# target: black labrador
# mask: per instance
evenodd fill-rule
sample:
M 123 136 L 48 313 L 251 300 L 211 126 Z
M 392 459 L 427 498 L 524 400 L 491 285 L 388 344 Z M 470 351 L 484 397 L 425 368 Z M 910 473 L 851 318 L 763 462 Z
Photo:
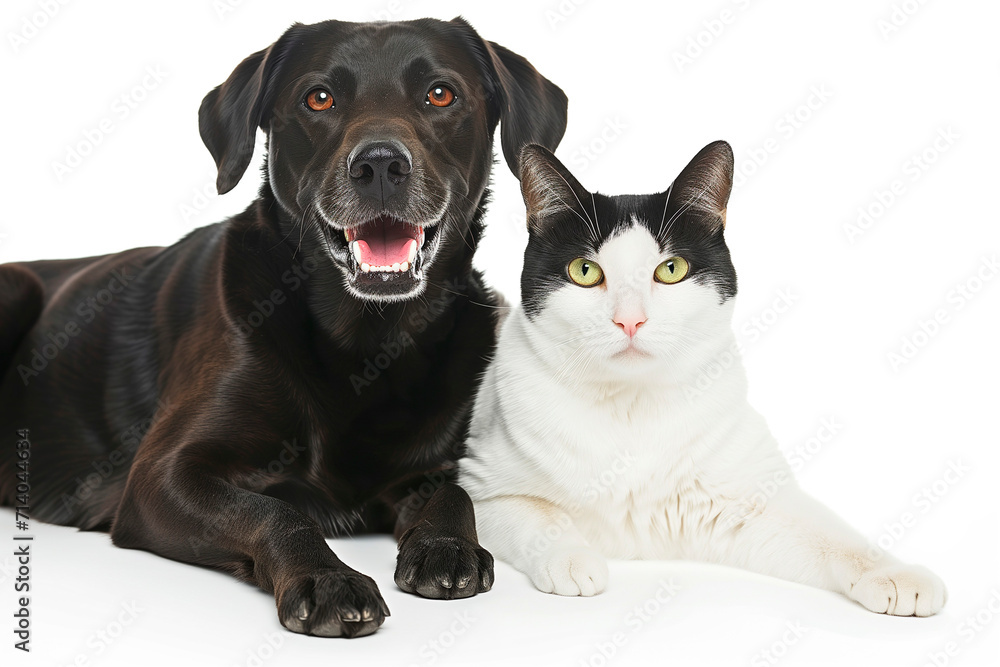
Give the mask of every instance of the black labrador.
M 246 58 L 200 105 L 200 134 L 217 164 L 219 193 L 234 188 L 251 161 L 258 126 L 267 136 L 267 161 L 258 198 L 241 214 L 191 233 L 173 246 L 74 260 L 26 262 L 0 266 L 0 430 L 6 443 L 0 457 L 0 499 L 9 506 L 19 503 L 16 473 L 30 467 L 30 515 L 45 521 L 110 532 L 114 544 L 225 570 L 274 594 L 281 623 L 291 631 L 322 636 L 359 636 L 375 632 L 389 612 L 374 581 L 338 560 L 323 538 L 360 531 L 393 531 L 400 543 L 395 578 L 400 589 L 431 598 L 462 598 L 492 587 L 493 557 L 478 546 L 470 498 L 452 482 L 452 464 L 460 457 L 476 383 L 493 348 L 497 298 L 471 265 L 481 235 L 497 124 L 506 161 L 516 174 L 518 149 L 531 141 L 554 149 L 565 132 L 567 97 L 519 55 L 481 38 L 465 20 L 386 23 L 327 22 L 292 26 L 273 45 Z M 19 458 L 14 442 L 26 428 L 31 459 Z

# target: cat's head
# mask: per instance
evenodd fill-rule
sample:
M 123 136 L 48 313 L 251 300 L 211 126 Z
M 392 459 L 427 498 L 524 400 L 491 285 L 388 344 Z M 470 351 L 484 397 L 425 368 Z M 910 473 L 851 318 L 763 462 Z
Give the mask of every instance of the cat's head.
M 661 194 L 608 196 L 586 190 L 547 149 L 534 145 L 524 148 L 520 160 L 520 182 L 527 209 L 529 235 L 521 281 L 522 305 L 535 333 L 550 350 L 555 362 L 603 375 L 610 373 L 634 374 L 687 362 L 699 346 L 729 331 L 736 276 L 724 238 L 726 209 L 732 186 L 734 160 L 730 144 L 720 140 L 703 148 Z

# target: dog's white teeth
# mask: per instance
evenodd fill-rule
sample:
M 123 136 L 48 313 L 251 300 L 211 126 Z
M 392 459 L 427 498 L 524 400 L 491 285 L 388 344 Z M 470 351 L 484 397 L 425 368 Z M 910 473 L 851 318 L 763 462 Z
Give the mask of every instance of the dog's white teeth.
M 408 263 L 413 263 L 417 253 L 418 247 L 418 243 L 410 243 L 409 246 L 408 259 Z
M 367 264 L 361 264 L 361 269 L 363 272 L 382 273 L 398 273 L 408 271 L 412 265 L 407 261 L 400 263 L 395 263 L 391 265 L 375 266 L 371 266 Z
M 358 264 L 362 264 L 362 255 L 360 246 L 358 241 L 354 241 L 350 243 L 350 247 L 354 257 L 358 263 Z
M 346 241 L 350 243 L 351 241 L 350 235 L 347 229 L 343 230 L 344 236 Z

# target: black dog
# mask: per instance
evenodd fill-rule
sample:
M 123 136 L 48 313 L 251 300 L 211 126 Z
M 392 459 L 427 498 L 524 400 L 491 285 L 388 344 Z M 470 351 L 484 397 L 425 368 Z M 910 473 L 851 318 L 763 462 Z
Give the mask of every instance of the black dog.
M 464 598 L 492 587 L 492 557 L 478 545 L 470 500 L 450 479 L 451 463 L 459 458 L 478 377 L 493 347 L 496 299 L 472 268 L 493 157 L 493 133 L 499 122 L 504 156 L 513 169 L 520 146 L 533 141 L 554 149 L 566 127 L 566 97 L 522 57 L 481 38 L 463 19 L 370 24 L 334 22 L 293 26 L 270 47 L 247 58 L 203 101 L 199 116 L 201 134 L 217 164 L 219 193 L 233 189 L 252 159 L 257 126 L 267 134 L 268 157 L 259 196 L 241 215 L 195 231 L 169 248 L 144 248 L 97 258 L 12 264 L 0 267 L 0 431 L 5 441 L 0 468 L 0 500 L 16 504 L 16 431 L 29 429 L 31 516 L 90 530 L 109 530 L 116 545 L 225 570 L 274 594 L 281 623 L 291 631 L 326 636 L 357 636 L 375 632 L 389 612 L 374 582 L 338 560 L 323 538 L 359 530 L 393 530 L 400 542 L 395 581 L 403 590 L 434 598 Z

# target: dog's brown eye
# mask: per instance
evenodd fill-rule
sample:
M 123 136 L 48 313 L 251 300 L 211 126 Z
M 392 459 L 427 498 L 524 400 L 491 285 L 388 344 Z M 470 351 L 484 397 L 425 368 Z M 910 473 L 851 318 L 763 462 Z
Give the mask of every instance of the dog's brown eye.
M 317 111 L 322 111 L 333 107 L 333 100 L 332 96 L 327 90 L 317 88 L 309 92 L 306 98 L 306 102 L 310 109 Z
M 443 86 L 434 86 L 428 93 L 426 103 L 438 107 L 445 107 L 451 105 L 455 98 L 453 91 L 447 87 Z

